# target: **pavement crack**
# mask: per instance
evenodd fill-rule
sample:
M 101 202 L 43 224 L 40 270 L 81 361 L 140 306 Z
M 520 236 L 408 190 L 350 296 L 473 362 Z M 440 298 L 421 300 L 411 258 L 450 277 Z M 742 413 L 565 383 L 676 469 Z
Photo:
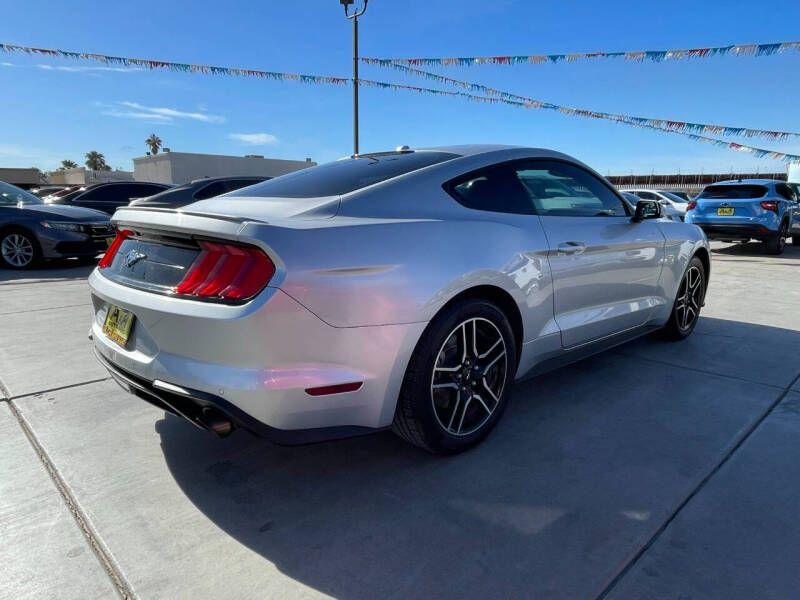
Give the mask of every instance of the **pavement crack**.
M 105 377 L 56 387 L 27 393 L 16 396 L 11 396 L 10 391 L 6 397 L 10 400 L 15 400 L 57 391 L 73 388 L 109 380 L 111 377 Z M 0 391 L 2 391 L 2 387 L 0 387 Z
M 90 302 L 85 303 L 44 308 L 14 311 L 0 313 L 0 316 L 4 316 L 11 315 L 45 311 L 54 310 L 58 310 L 66 308 L 70 308 L 84 306 L 91 306 Z
M 56 468 L 45 450 L 41 445 L 22 414 L 7 393 L 7 388 L 0 383 L 0 389 L 8 400 L 9 407 L 36 453 L 55 485 L 67 507 L 108 576 L 122 599 L 127 600 L 135 598 L 131 587 L 124 577 L 119 568 L 100 542 L 96 533 L 89 523 L 86 516 Z
M 647 357 L 632 353 L 616 350 L 617 354 L 630 358 L 634 358 L 653 363 L 660 364 L 684 370 L 695 372 L 701 374 L 730 379 L 760 385 L 777 389 L 785 389 L 781 386 L 734 375 L 721 373 L 677 363 L 670 362 L 665 360 Z
M 624 566 L 616 574 L 597 596 L 595 600 L 604 600 L 631 570 L 648 550 L 654 545 L 679 514 L 733 456 L 791 391 L 794 386 L 800 379 L 799 372 L 766 409 L 747 429 L 714 466 L 687 495 L 669 515 L 659 527 Z

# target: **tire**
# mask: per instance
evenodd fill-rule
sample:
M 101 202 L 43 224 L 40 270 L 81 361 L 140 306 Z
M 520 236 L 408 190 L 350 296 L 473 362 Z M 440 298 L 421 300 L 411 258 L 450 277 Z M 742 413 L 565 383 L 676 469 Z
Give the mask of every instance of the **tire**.
M 34 267 L 38 264 L 41 258 L 41 251 L 38 242 L 33 234 L 26 230 L 22 229 L 11 229 L 0 232 L 0 264 L 5 267 L 13 269 L 25 269 Z
M 678 341 L 685 339 L 692 333 L 697 323 L 705 294 L 706 278 L 705 270 L 702 261 L 696 256 L 691 259 L 681 280 L 671 314 L 667 323 L 661 332 L 664 339 Z
M 764 243 L 766 253 L 772 255 L 779 255 L 783 253 L 788 235 L 788 222 L 783 220 L 777 233 L 772 237 L 766 240 Z
M 800 247 L 800 235 L 796 235 L 792 237 L 792 243 L 795 247 L 796 246 Z
M 447 307 L 433 319 L 421 337 L 409 362 L 401 389 L 392 427 L 393 431 L 406 441 L 435 454 L 454 454 L 471 448 L 484 439 L 500 419 L 507 405 L 517 366 L 516 343 L 508 319 L 496 305 L 484 299 L 466 299 Z M 478 341 L 469 348 L 465 348 L 464 339 L 470 346 L 470 338 Z

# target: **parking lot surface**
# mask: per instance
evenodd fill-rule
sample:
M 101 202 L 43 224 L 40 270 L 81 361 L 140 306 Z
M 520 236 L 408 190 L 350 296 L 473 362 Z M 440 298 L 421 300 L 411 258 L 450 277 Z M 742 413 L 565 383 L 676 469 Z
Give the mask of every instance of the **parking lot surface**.
M 644 338 L 516 386 L 511 405 L 494 433 L 480 447 L 456 457 L 433 457 L 401 442 L 390 433 L 301 447 L 277 447 L 242 432 L 220 441 L 120 390 L 94 358 L 87 337 L 91 308 L 86 281 L 91 266 L 66 264 L 24 273 L 0 271 L 0 466 L 0 590 L 9 598 L 316 598 L 512 598 L 789 598 L 800 590 L 800 524 L 796 512 L 800 488 L 800 248 L 788 247 L 783 257 L 766 256 L 758 245 L 715 245 L 707 304 L 693 336 L 677 344 Z

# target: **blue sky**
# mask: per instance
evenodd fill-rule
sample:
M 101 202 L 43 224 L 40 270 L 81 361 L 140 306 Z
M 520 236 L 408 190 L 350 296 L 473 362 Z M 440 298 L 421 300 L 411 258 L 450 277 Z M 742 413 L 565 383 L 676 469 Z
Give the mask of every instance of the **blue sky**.
M 352 152 L 351 90 L 341 87 L 145 70 L 111 71 L 99 64 L 0 52 L 0 166 L 54 168 L 65 158 L 82 164 L 87 150 L 102 151 L 112 167 L 132 170 L 131 158 L 145 154 L 144 138 L 155 131 L 172 151 L 265 155 L 279 158 L 331 160 Z M 380 57 L 502 55 L 657 49 L 798 40 L 800 4 L 785 1 L 671 2 L 533 2 L 529 0 L 431 0 L 427 2 L 372 0 L 361 22 L 361 55 Z M 227 3 L 178 0 L 155 4 L 26 1 L 6 4 L 0 42 L 152 59 L 348 77 L 351 71 L 351 30 L 336 0 L 270 2 L 237 0 Z M 800 52 L 770 57 L 728 57 L 656 64 L 606 60 L 508 67 L 486 66 L 441 69 L 443 74 L 559 104 L 595 110 L 678 120 L 800 132 Z M 684 137 L 540 111 L 368 88 L 361 91 L 361 151 L 382 150 L 405 144 L 417 146 L 480 142 L 508 143 L 552 148 L 572 154 L 605 174 L 672 172 L 783 171 L 784 164 L 694 142 Z M 432 87 L 437 85 L 376 67 L 362 66 L 361 77 Z M 742 143 L 800 155 L 800 137 L 792 141 L 728 138 Z

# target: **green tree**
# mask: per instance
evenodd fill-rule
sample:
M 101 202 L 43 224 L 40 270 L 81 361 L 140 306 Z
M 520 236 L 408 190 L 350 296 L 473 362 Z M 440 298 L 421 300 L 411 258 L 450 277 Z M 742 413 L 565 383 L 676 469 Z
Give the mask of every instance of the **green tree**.
M 149 147 L 152 154 L 154 155 L 158 154 L 159 150 L 162 146 L 162 141 L 154 132 L 145 140 L 145 144 Z
M 73 161 L 66 159 L 61 161 L 61 167 L 59 167 L 59 170 L 71 169 L 79 166 Z
M 110 167 L 106 164 L 104 155 L 96 151 L 91 151 L 86 153 L 86 162 L 85 160 L 86 167 L 93 170 L 106 171 L 110 170 Z

